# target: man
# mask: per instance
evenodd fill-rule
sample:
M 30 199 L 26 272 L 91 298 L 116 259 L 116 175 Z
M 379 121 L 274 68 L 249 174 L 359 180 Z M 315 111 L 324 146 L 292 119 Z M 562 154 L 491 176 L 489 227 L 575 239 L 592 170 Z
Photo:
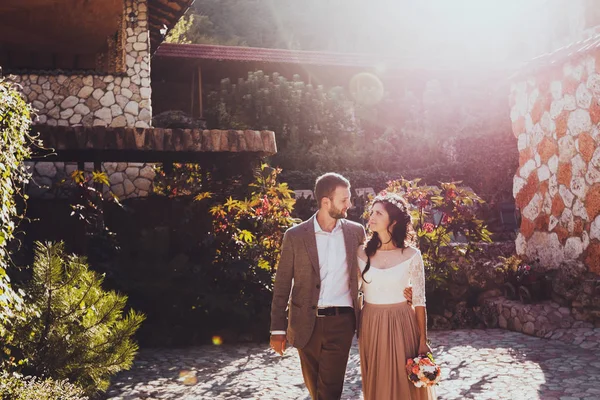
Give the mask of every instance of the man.
M 304 380 L 313 400 L 340 400 L 346 367 L 359 313 L 358 297 L 359 277 L 357 249 L 365 241 L 365 232 L 362 225 L 346 220 L 347 211 L 351 206 L 350 182 L 337 173 L 327 173 L 316 180 L 315 195 L 319 208 L 316 214 L 306 221 L 289 229 L 284 235 L 280 259 L 276 274 L 271 313 L 271 347 L 278 353 L 282 355 L 288 342 L 298 349 Z

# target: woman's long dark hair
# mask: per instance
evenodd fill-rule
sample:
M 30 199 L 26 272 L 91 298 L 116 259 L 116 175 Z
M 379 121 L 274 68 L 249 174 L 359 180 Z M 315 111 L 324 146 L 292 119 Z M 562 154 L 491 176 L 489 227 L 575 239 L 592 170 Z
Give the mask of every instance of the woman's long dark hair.
M 373 206 L 378 203 L 382 204 L 389 216 L 390 220 L 388 230 L 391 236 L 391 241 L 397 248 L 405 249 L 409 243 L 413 243 L 414 239 L 414 232 L 412 228 L 411 219 L 408 209 L 408 204 L 404 198 L 394 194 L 388 194 L 384 197 L 376 197 L 372 205 Z M 364 248 L 367 258 L 366 266 L 362 273 L 362 278 L 366 283 L 365 277 L 366 272 L 371 268 L 370 259 L 383 244 L 377 232 L 373 232 L 370 238 L 367 239 Z M 398 207 L 385 199 L 391 197 L 398 205 Z M 396 223 L 390 233 L 390 227 L 395 221 Z

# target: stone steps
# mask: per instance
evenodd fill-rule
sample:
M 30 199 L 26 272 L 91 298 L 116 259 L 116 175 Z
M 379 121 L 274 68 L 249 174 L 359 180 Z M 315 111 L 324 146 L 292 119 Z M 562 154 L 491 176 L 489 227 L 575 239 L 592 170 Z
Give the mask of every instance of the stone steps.
M 578 328 L 564 329 L 560 328 L 546 334 L 545 338 L 553 340 L 558 340 L 565 343 L 578 346 L 584 349 L 600 349 L 600 328 Z

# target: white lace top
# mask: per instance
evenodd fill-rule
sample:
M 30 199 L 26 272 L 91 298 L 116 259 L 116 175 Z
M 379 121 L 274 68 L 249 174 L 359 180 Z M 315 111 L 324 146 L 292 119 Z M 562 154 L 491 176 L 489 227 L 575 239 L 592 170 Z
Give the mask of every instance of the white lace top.
M 361 289 L 364 294 L 364 300 L 366 303 L 379 304 L 391 304 L 400 303 L 406 301 L 403 292 L 407 286 L 412 285 L 413 291 L 413 306 L 425 306 L 425 278 L 423 261 L 420 251 L 414 247 L 415 253 L 412 257 L 394 266 L 383 269 L 378 269 L 372 262 L 369 269 L 365 275 L 365 280 L 360 279 Z M 362 274 L 366 266 L 366 262 L 359 257 L 359 266 Z

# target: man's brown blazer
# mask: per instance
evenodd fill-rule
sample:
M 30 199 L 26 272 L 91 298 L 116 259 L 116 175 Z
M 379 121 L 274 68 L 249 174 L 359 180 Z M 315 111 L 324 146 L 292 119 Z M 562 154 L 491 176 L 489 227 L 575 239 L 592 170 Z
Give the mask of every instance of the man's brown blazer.
M 301 349 L 308 343 L 314 329 L 320 289 L 320 272 L 314 225 L 315 214 L 308 220 L 287 230 L 284 235 L 280 259 L 277 267 L 271 311 L 271 331 L 279 330 L 287 331 L 287 341 L 295 347 Z M 345 219 L 341 219 L 345 248 L 339 250 L 346 252 L 349 275 L 349 284 L 357 322 L 359 317 L 358 292 L 358 272 L 357 249 L 364 242 L 365 232 L 362 225 Z

